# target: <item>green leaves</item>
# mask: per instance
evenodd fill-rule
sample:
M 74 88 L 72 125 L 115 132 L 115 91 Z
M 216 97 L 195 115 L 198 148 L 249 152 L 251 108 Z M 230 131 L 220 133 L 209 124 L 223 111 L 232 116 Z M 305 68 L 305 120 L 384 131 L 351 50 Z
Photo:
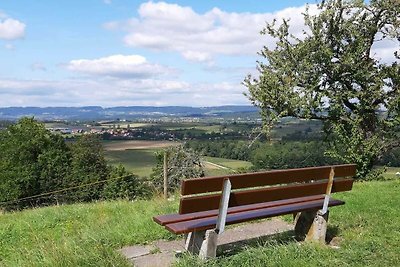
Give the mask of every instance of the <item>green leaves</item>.
M 387 39 L 400 40 L 399 26 L 400 22 L 400 2 L 387 0 L 371 1 L 369 5 L 360 0 L 330 0 L 321 2 L 318 15 L 310 15 L 308 9 L 304 15 L 307 28 L 302 37 L 295 37 L 290 34 L 289 22 L 285 20 L 278 26 L 276 21 L 267 25 L 261 34 L 267 34 L 277 39 L 274 51 L 265 47 L 260 53 L 268 63 L 258 62 L 259 77 L 248 76 L 243 83 L 248 89 L 248 98 L 260 109 L 264 124 L 263 130 L 268 135 L 274 125 L 280 118 L 290 116 L 299 118 L 323 120 L 328 126 L 328 135 L 334 134 L 338 139 L 331 138 L 332 156 L 359 164 L 362 175 L 366 175 L 378 157 L 393 145 L 393 137 L 399 129 L 400 99 L 400 70 L 398 62 L 388 63 L 375 59 L 372 50 L 379 40 Z M 353 145 L 345 149 L 339 147 Z M 340 140 L 346 143 L 339 145 Z M 351 142 L 345 138 L 352 138 Z
M 115 198 L 133 199 L 139 196 L 148 195 L 148 188 L 144 183 L 139 184 L 138 177 L 128 172 L 122 167 L 115 168 L 108 166 L 104 156 L 103 149 L 100 139 L 96 136 L 90 135 L 84 135 L 74 143 L 68 146 L 60 135 L 50 133 L 43 125 L 32 118 L 23 118 L 17 123 L 0 132 L 0 202 L 12 201 L 45 193 L 52 193 L 42 197 L 12 203 L 5 208 L 19 208 L 32 205 L 49 204 L 56 202 L 67 202 L 90 201 L 104 198 L 117 199 Z M 58 192 L 59 190 L 73 188 L 72 190 Z

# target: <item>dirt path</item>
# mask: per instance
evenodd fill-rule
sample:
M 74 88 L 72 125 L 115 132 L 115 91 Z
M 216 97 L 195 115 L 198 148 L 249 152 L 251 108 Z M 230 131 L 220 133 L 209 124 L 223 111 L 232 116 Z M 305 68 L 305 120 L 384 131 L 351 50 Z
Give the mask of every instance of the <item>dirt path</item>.
M 213 169 L 220 169 L 231 170 L 230 168 L 214 163 L 207 161 L 203 161 L 204 164 L 206 168 Z
M 280 219 L 276 218 L 270 220 L 266 220 L 256 223 L 249 223 L 228 229 L 219 237 L 218 244 L 218 254 L 227 253 L 240 247 L 242 248 L 247 244 L 260 240 L 261 240 L 267 236 L 294 229 L 292 225 L 287 223 Z M 176 259 L 176 255 L 184 251 L 184 239 L 179 240 L 169 241 L 160 240 L 150 245 L 142 246 L 137 246 L 123 247 L 120 251 L 132 264 L 133 266 L 144 267 L 152 266 L 153 267 L 159 267 L 171 266 Z

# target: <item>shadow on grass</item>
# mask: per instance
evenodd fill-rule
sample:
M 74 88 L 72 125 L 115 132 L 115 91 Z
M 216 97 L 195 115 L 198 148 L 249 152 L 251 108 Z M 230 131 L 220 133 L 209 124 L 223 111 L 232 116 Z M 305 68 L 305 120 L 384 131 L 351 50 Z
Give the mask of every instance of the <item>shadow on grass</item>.
M 241 240 L 221 245 L 218 246 L 217 251 L 217 257 L 223 256 L 223 257 L 227 256 L 231 256 L 245 250 L 249 248 L 254 248 L 258 247 L 263 246 L 270 243 L 275 245 L 276 244 L 287 244 L 297 242 L 294 237 L 294 230 L 283 232 L 275 234 L 271 234 L 250 239 Z
M 330 244 L 333 239 L 338 236 L 340 231 L 339 232 L 339 227 L 337 226 L 329 226 L 328 224 L 326 235 L 326 243 L 329 244 Z
M 302 241 L 296 241 L 294 229 L 289 231 L 283 232 L 275 234 L 262 236 L 260 237 L 250 239 L 240 240 L 235 242 L 219 245 L 217 249 L 217 256 L 220 257 L 231 256 L 245 250 L 249 248 L 254 248 L 270 244 L 277 245 L 285 245 L 291 243 L 297 243 Z M 333 239 L 339 235 L 339 226 L 328 226 L 326 236 L 326 244 L 330 244 Z

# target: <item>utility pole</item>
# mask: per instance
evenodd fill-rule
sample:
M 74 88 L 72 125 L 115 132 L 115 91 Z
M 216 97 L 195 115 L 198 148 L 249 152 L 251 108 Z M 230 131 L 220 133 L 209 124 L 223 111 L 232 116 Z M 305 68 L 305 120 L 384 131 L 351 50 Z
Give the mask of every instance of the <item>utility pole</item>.
M 164 199 L 168 199 L 168 163 L 167 165 L 168 158 L 168 154 L 166 149 L 164 152 L 164 162 L 163 166 L 164 182 Z

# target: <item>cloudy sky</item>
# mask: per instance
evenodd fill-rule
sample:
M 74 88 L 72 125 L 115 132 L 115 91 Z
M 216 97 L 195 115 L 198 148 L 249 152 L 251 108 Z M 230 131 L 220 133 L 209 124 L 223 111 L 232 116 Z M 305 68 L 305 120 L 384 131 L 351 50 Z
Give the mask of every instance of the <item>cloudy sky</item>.
M 301 15 L 307 1 L 296 0 L 264 1 L 255 0 L 217 1 L 170 1 L 166 2 L 122 0 L 0 0 L 0 106 L 69 106 L 100 105 L 106 107 L 124 105 L 159 105 L 203 106 L 237 104 L 250 104 L 243 94 L 246 89 L 241 83 L 247 74 L 256 72 L 257 52 L 265 45 L 273 48 L 273 40 L 259 34 L 266 22 L 274 19 L 291 18 L 294 32 L 300 32 L 303 24 Z M 389 43 L 376 48 L 376 56 L 389 61 L 394 45 Z M 316 0 L 310 0 L 311 10 Z

